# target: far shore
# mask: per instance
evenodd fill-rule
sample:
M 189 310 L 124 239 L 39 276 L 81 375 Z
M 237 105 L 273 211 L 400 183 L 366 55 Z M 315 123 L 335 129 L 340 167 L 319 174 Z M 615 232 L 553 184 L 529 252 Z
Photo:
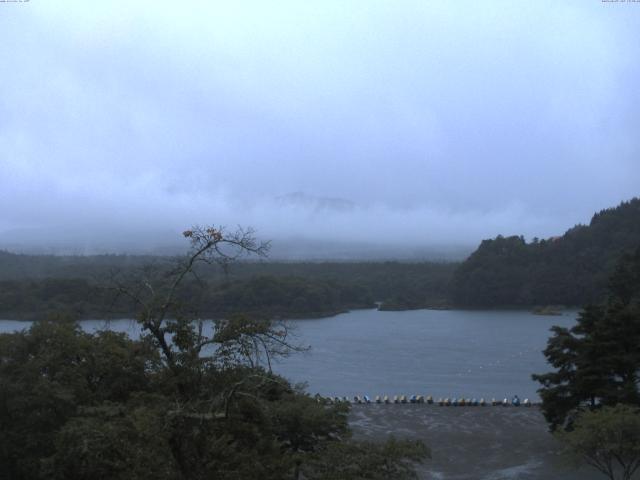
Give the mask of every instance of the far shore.
M 576 306 L 566 306 L 550 311 L 535 311 L 539 307 L 525 306 L 504 306 L 492 307 L 442 306 L 425 306 L 406 308 L 385 307 L 381 304 L 379 307 L 346 309 L 323 312 L 311 312 L 283 315 L 272 315 L 271 320 L 309 320 L 329 318 L 356 311 L 406 312 L 422 310 L 429 311 L 480 311 L 484 312 L 497 311 L 502 312 L 506 311 L 525 312 L 540 316 L 559 316 L 576 314 L 581 308 Z M 44 314 L 28 313 L 5 312 L 0 314 L 0 322 L 7 321 L 23 322 L 27 323 L 46 319 L 49 313 Z M 102 317 L 97 314 L 82 316 L 75 320 L 80 322 L 89 321 L 107 321 L 130 320 L 135 316 L 133 314 L 114 317 Z M 234 312 L 226 315 L 244 314 L 262 316 L 255 312 Z M 210 321 L 223 316 L 206 316 L 203 320 Z

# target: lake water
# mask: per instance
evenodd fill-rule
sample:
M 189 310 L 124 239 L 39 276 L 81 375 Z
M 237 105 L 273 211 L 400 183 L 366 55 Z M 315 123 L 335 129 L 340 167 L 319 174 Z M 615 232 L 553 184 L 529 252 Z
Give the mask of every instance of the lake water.
M 552 325 L 570 326 L 575 324 L 576 312 L 566 312 L 561 316 L 539 316 L 523 311 L 420 310 L 400 312 L 383 312 L 375 310 L 358 310 L 328 318 L 291 321 L 298 343 L 311 346 L 309 352 L 292 355 L 274 365 L 274 370 L 295 382 L 308 381 L 308 392 L 331 396 L 423 394 L 438 397 L 469 397 L 500 398 L 518 395 L 522 398 L 538 399 L 536 392 L 539 385 L 531 380 L 531 374 L 550 370 L 542 353 L 550 334 L 549 329 Z M 109 321 L 109 328 L 137 336 L 140 328 L 130 320 Z M 0 319 L 0 333 L 28 327 L 28 323 Z M 105 327 L 104 321 L 86 321 L 81 323 L 88 332 Z

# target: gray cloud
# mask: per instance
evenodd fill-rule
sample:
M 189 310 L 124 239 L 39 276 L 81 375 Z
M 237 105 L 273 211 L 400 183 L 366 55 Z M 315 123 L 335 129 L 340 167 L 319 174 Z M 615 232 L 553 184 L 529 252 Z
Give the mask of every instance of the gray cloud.
M 68 243 L 105 248 L 127 238 L 139 243 L 153 231 L 153 243 L 172 242 L 174 233 L 193 223 L 251 224 L 269 238 L 308 238 L 414 247 L 418 245 L 471 244 L 499 233 L 542 237 L 557 234 L 577 222 L 587 222 L 593 212 L 638 194 L 640 175 L 638 128 L 640 119 L 639 66 L 640 12 L 635 6 L 581 2 L 402 2 L 398 3 L 344 2 L 240 2 L 229 5 L 198 1 L 186 5 L 148 1 L 122 5 L 64 2 L 3 5 L 0 17 L 2 74 L 0 78 L 0 243 Z

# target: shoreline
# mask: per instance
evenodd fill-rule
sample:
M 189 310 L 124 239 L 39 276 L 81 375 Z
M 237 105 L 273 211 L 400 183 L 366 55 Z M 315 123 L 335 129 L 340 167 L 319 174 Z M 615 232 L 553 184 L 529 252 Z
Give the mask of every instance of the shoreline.
M 326 312 L 313 312 L 296 314 L 284 316 L 274 315 L 269 319 L 282 321 L 295 320 L 301 321 L 331 318 L 343 314 L 347 314 L 356 311 L 398 312 L 437 311 L 494 312 L 524 312 L 541 317 L 570 315 L 579 313 L 580 307 L 567 306 L 556 311 L 552 314 L 533 312 L 533 307 L 505 306 L 486 308 L 481 307 L 439 306 L 398 309 L 394 308 L 386 308 L 382 307 L 340 309 Z M 0 321 L 33 322 L 47 319 L 39 318 L 36 313 L 23 314 L 5 312 L 0 314 Z M 92 321 L 111 321 L 130 320 L 135 316 L 133 313 L 127 316 L 102 317 L 95 315 L 83 316 L 74 320 L 79 322 Z M 257 315 L 257 312 L 233 312 L 225 315 Z M 203 320 L 208 321 L 224 318 L 223 316 L 204 316 Z M 43 313 L 44 317 L 54 312 Z

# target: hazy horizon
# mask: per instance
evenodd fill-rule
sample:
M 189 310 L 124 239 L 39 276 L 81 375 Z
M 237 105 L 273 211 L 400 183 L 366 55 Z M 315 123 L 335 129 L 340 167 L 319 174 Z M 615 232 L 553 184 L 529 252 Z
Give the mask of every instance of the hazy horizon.
M 258 237 L 273 240 L 275 258 L 456 258 L 497 234 L 544 238 L 560 235 L 577 223 L 588 223 L 594 213 L 640 194 L 640 91 L 640 5 L 594 1 L 556 2 L 379 2 L 238 2 L 231 5 L 196 1 L 184 4 L 143 1 L 121 5 L 67 1 L 0 4 L 0 61 L 0 248 L 54 253 L 157 252 L 183 245 L 179 233 L 192 224 L 241 225 L 256 228 Z

